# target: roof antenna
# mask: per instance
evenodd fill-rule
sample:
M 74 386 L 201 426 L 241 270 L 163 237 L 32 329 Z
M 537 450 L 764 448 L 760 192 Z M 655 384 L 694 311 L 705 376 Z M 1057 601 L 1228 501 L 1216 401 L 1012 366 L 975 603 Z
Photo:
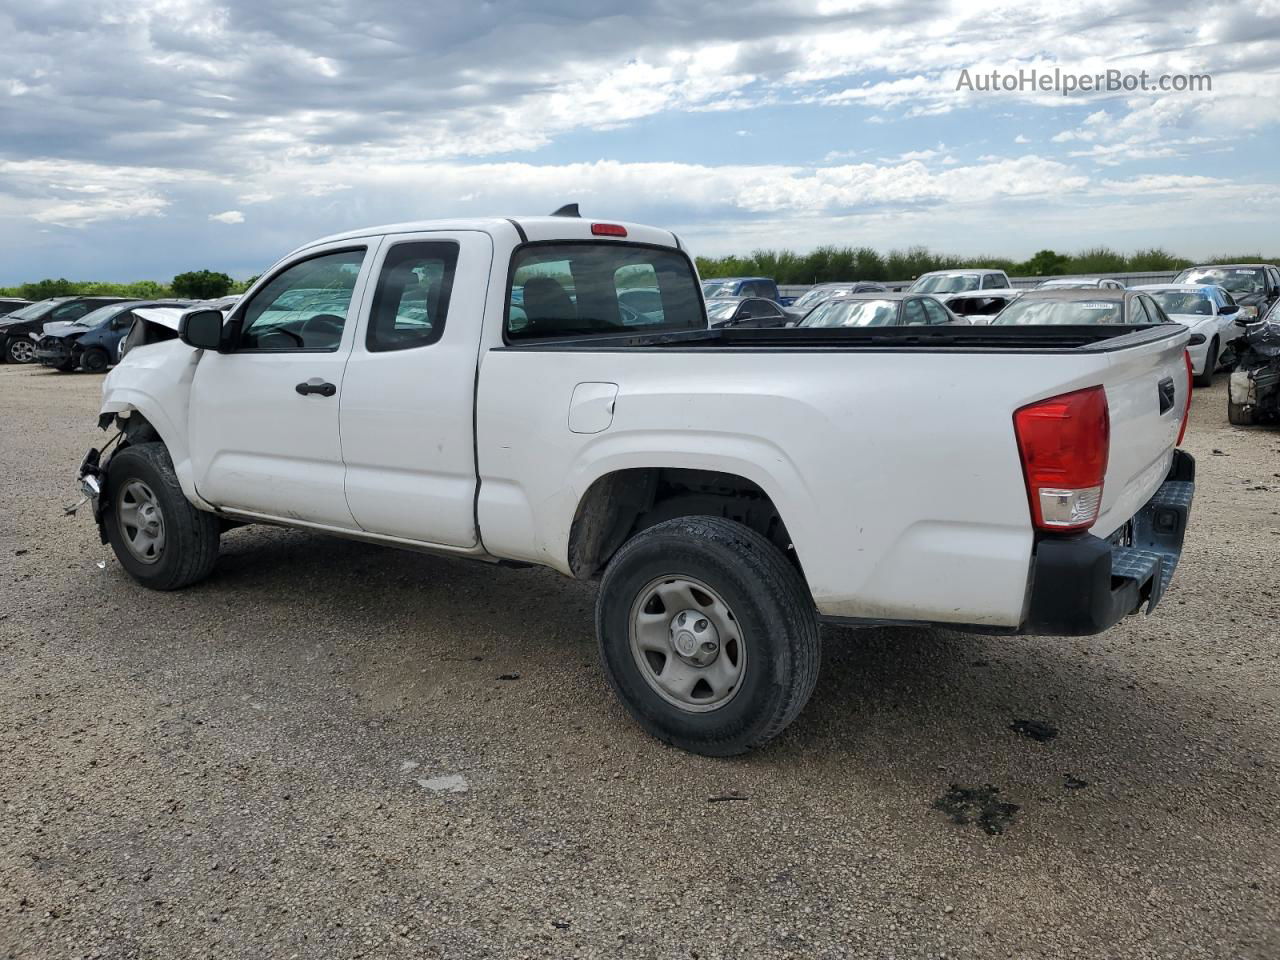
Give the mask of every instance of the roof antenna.
M 551 216 L 580 218 L 579 203 L 570 203 L 562 206 L 552 213 Z

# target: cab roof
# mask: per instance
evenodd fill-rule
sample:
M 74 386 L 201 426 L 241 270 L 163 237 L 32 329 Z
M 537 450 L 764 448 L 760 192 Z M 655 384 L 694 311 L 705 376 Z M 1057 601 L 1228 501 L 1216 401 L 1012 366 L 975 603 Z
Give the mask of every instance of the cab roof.
M 684 249 L 674 232 L 646 225 L 601 217 L 533 216 L 503 218 L 499 217 L 422 220 L 366 227 L 325 236 L 298 247 L 289 256 L 321 245 L 386 235 L 454 231 L 469 231 L 485 233 L 513 244 L 527 242 L 563 240 L 589 240 L 599 242 L 635 242 Z M 626 237 L 594 235 L 591 226 L 598 223 L 620 226 L 626 229 Z

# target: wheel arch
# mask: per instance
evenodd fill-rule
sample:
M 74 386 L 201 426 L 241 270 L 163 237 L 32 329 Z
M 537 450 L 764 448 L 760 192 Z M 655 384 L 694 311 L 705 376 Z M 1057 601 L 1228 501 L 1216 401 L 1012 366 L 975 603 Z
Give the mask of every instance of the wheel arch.
M 581 495 L 575 509 L 567 543 L 567 567 L 576 578 L 591 578 L 599 575 L 615 553 L 636 534 L 659 523 L 685 516 L 713 516 L 739 522 L 763 536 L 780 549 L 804 576 L 796 549 L 778 503 L 763 486 L 743 474 L 721 470 L 669 466 L 621 467 L 598 476 Z
M 163 444 L 168 452 L 184 495 L 196 505 L 210 508 L 196 493 L 192 466 L 185 431 L 165 411 L 162 405 L 149 395 L 139 390 L 127 388 L 108 389 L 100 416 L 100 424 L 109 416 L 125 435 L 124 440 L 129 443 L 140 443 L 155 440 Z M 106 422 L 104 429 L 112 423 Z

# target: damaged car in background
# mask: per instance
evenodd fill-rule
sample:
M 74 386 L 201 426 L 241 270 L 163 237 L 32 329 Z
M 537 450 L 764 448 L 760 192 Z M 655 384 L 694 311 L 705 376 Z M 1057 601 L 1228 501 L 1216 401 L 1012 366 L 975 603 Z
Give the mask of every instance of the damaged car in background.
M 1230 344 L 1236 355 L 1236 364 L 1230 378 L 1228 402 L 1228 417 L 1231 424 L 1242 425 L 1280 422 L 1280 307 L 1274 307 L 1261 323 L 1249 325 L 1245 333 Z
M 1021 295 L 1023 291 L 1011 288 L 1005 289 L 997 288 L 938 295 L 938 299 L 954 314 L 972 324 L 984 324 L 988 323 Z
M 43 332 L 30 334 L 34 359 L 44 365 L 65 372 L 81 369 L 88 372 L 102 372 L 118 359 L 120 345 L 134 324 L 137 309 L 167 307 L 180 311 L 191 305 L 191 301 L 128 301 L 120 303 L 109 303 L 74 320 L 46 323 Z
M 1271 264 L 1259 263 L 1239 264 L 1201 265 L 1188 268 L 1177 275 L 1173 282 L 1179 284 L 1213 285 L 1220 286 L 1228 292 L 1239 307 L 1242 317 L 1252 322 L 1266 315 L 1271 306 L 1280 298 L 1280 269 Z

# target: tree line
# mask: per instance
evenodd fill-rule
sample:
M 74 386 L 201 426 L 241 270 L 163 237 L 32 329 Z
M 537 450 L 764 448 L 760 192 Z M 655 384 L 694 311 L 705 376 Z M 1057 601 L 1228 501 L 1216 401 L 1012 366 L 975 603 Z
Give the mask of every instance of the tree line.
M 177 274 L 168 284 L 152 280 L 144 280 L 128 283 L 89 281 L 74 281 L 63 278 L 56 279 L 50 278 L 0 288 L 0 295 L 37 301 L 53 297 L 73 295 L 119 296 L 142 300 L 173 298 L 192 299 L 215 299 L 232 294 L 243 293 L 258 277 L 238 282 L 225 273 L 208 270 L 199 270 Z
M 695 258 L 702 277 L 771 276 L 780 284 L 803 285 L 832 281 L 904 281 L 933 270 L 984 267 L 1002 269 L 1011 276 L 1080 275 L 1176 271 L 1197 263 L 1280 262 L 1280 258 L 1268 258 L 1256 253 L 1216 256 L 1196 262 L 1154 247 L 1125 254 L 1101 246 L 1063 255 L 1045 248 L 1024 262 L 996 256 L 960 256 L 934 252 L 921 245 L 882 253 L 870 247 L 840 247 L 827 245 L 805 254 L 787 250 L 757 250 L 748 255 Z M 65 295 L 121 296 L 136 299 L 188 298 L 211 299 L 244 292 L 258 277 L 238 282 L 225 273 L 203 270 L 178 274 L 167 284 L 151 280 L 124 283 L 46 279 L 0 288 L 0 296 L 20 297 L 34 301 Z
M 1231 256 L 1221 255 L 1198 261 L 1179 257 L 1157 247 L 1124 254 L 1103 246 L 1065 255 L 1045 248 L 1024 262 L 997 256 L 960 256 L 934 252 L 921 245 L 882 253 L 870 247 L 821 246 L 806 254 L 787 250 L 757 250 L 748 255 L 695 258 L 701 277 L 768 276 L 785 285 L 802 285 L 833 281 L 902 281 L 933 270 L 989 267 L 1003 270 L 1010 276 L 1029 277 L 1177 271 L 1197 263 L 1280 262 L 1256 253 Z

